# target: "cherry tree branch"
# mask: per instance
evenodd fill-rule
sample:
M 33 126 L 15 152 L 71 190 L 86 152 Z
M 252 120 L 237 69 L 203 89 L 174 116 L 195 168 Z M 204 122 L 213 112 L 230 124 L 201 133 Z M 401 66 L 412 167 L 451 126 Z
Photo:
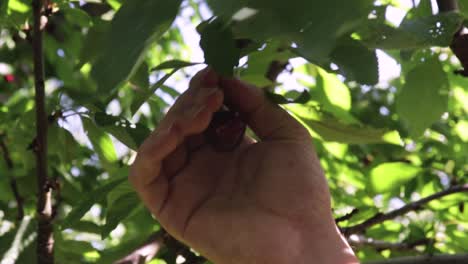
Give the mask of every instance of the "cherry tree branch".
M 353 226 L 342 228 L 343 233 L 347 236 L 353 234 L 357 234 L 362 233 L 370 227 L 376 225 L 403 215 L 411 211 L 416 211 L 421 210 L 423 206 L 432 201 L 438 199 L 442 198 L 449 195 L 457 193 L 468 192 L 468 184 L 464 185 L 454 186 L 447 189 L 424 198 L 414 202 L 412 202 L 398 209 L 391 211 L 387 213 L 378 213 L 372 217 L 361 223 Z
M 162 248 L 166 248 L 178 255 L 182 255 L 185 259 L 185 263 L 196 264 L 201 264 L 206 262 L 206 259 L 200 256 L 195 255 L 189 248 L 178 241 L 168 234 L 164 229 L 155 233 L 149 237 L 145 243 L 134 250 L 126 256 L 113 263 L 118 264 L 140 264 L 148 262 L 156 256 Z
M 348 239 L 349 244 L 354 248 L 372 247 L 374 249 L 378 251 L 386 250 L 387 249 L 399 251 L 409 251 L 413 250 L 417 246 L 424 245 L 428 245 L 433 244 L 434 240 L 427 238 L 425 238 L 411 242 L 403 242 L 395 243 L 373 239 L 362 236 L 357 237 Z
M 9 175 L 9 180 L 11 189 L 15 198 L 17 205 L 17 219 L 19 223 L 23 218 L 24 216 L 24 210 L 23 201 L 24 201 L 20 193 L 19 192 L 16 180 L 12 175 Z M 10 153 L 4 141 L 3 135 L 0 135 L 0 150 L 2 151 L 5 162 L 6 162 L 7 168 L 10 172 L 14 169 L 14 165 L 10 155 Z
M 43 29 L 47 21 L 47 17 L 43 15 L 43 0 L 33 0 L 32 4 L 34 20 L 33 29 L 33 55 L 35 91 L 36 125 L 37 141 L 37 145 L 35 149 L 36 158 L 37 186 L 37 208 L 38 228 L 37 245 L 36 249 L 37 257 L 38 264 L 50 264 L 54 263 L 54 244 L 52 220 L 52 189 L 49 183 L 47 168 L 47 139 L 48 123 L 45 105 L 44 61 L 43 48 Z
M 136 264 L 145 263 L 151 260 L 160 250 L 164 244 L 164 240 L 165 232 L 159 231 L 149 237 L 145 243 L 134 250 L 126 256 L 113 263 L 116 264 Z
M 354 209 L 349 213 L 343 216 L 339 217 L 335 219 L 335 223 L 337 224 L 344 221 L 351 219 L 351 218 L 360 211 L 358 210 L 360 209 L 356 208 Z
M 416 256 L 396 258 L 384 260 L 377 261 L 365 262 L 365 264 L 463 264 L 468 263 L 468 255 L 435 255 L 431 256 Z

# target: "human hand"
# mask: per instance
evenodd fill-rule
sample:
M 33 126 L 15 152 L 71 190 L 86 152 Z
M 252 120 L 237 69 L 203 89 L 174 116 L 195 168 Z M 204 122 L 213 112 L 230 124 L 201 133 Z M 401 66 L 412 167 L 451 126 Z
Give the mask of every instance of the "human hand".
M 259 89 L 235 79 L 222 79 L 212 71 L 205 69 L 193 78 L 187 91 L 179 97 L 155 131 L 140 147 L 129 178 L 146 206 L 171 235 L 187 244 L 217 264 L 246 263 L 334 263 L 358 263 L 352 251 L 338 231 L 331 213 L 330 196 L 327 183 L 307 130 L 283 109 L 267 101 Z M 201 134 L 208 127 L 214 113 L 222 107 L 223 102 L 236 111 L 258 137 L 260 142 L 246 136 L 237 148 L 229 152 L 216 152 Z

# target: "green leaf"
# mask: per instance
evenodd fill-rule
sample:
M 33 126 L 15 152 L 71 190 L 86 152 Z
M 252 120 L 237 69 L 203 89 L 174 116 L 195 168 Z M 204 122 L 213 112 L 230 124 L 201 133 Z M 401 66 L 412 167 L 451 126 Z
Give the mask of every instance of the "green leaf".
M 101 236 L 104 240 L 114 228 L 115 229 L 120 222 L 130 216 L 138 209 L 141 204 L 141 201 L 138 196 L 128 182 L 128 181 L 122 183 L 113 190 L 107 195 L 107 209 L 106 220 L 105 225 L 102 226 L 101 231 Z
M 108 115 L 102 112 L 98 112 L 94 114 L 94 119 L 97 125 L 101 127 L 108 133 L 112 135 L 124 144 L 131 149 L 136 151 L 137 149 L 151 132 L 147 127 L 140 124 L 134 124 L 122 117 Z
M 105 35 L 107 31 L 108 31 L 110 27 L 110 23 L 108 21 L 104 21 L 98 20 L 89 30 L 85 37 L 83 41 L 83 45 L 81 49 L 80 58 L 80 62 L 77 67 L 81 68 L 86 62 L 94 62 L 98 57 L 101 53 L 105 46 Z
M 330 105 L 330 111 L 332 105 L 345 111 L 350 110 L 352 102 L 351 95 L 349 89 L 343 82 L 339 80 L 337 76 L 333 74 L 330 74 L 321 69 L 318 69 L 319 74 L 318 79 L 320 92 L 322 96 L 327 103 L 324 105 Z
M 147 63 L 143 63 L 137 70 L 130 80 L 129 79 L 130 84 L 134 85 L 138 88 L 136 89 L 144 89 L 142 90 L 148 89 L 149 85 L 149 74 L 148 67 Z
M 9 0 L 8 3 L 8 9 L 14 11 L 21 13 L 25 13 L 29 11 L 30 9 L 29 5 L 28 5 L 22 1 L 18 0 Z
M 363 126 L 345 124 L 337 120 L 329 119 L 325 120 L 308 120 L 304 122 L 322 138 L 326 141 L 338 142 L 352 144 L 390 143 L 390 144 L 401 145 L 401 140 L 397 131 L 389 131 L 385 129 L 379 129 Z
M 177 98 L 181 93 L 175 89 L 171 87 L 164 85 L 163 84 L 160 88 L 160 90 L 169 95 L 173 98 Z
M 147 264 L 167 264 L 167 262 L 161 259 L 154 259 Z
M 417 7 L 410 9 L 407 13 L 403 21 L 402 20 L 402 24 L 404 24 L 413 19 L 427 17 L 432 15 L 432 5 L 431 1 L 420 1 Z
M 455 126 L 454 132 L 458 135 L 461 140 L 465 142 L 468 142 L 468 121 L 464 120 L 460 120 Z
M 289 59 L 296 56 L 287 49 L 285 49 L 284 44 L 278 41 L 270 41 L 263 49 L 252 52 L 248 56 L 247 68 L 241 71 L 241 77 L 244 78 L 251 75 L 258 76 L 266 76 L 268 72 L 271 62 L 274 61 L 286 62 Z
M 107 204 L 108 208 L 109 208 L 116 204 L 116 201 L 121 197 L 125 195 L 130 194 L 135 192 L 133 187 L 131 186 L 130 182 L 126 181 L 120 184 L 110 192 L 108 193 L 107 198 Z
M 362 84 L 373 85 L 377 83 L 379 79 L 378 64 L 377 58 L 375 50 L 368 49 L 359 41 L 351 39 L 347 39 L 339 43 L 331 55 L 331 60 L 338 65 L 340 73 L 345 76 L 349 80 L 354 80 Z
M 180 60 L 170 60 L 165 62 L 164 62 L 153 68 L 149 71 L 155 71 L 167 69 L 180 69 L 186 67 L 192 66 L 200 64 L 201 63 L 188 62 Z
M 71 161 L 76 158 L 76 154 L 79 153 L 79 144 L 75 140 L 71 133 L 63 128 L 58 126 L 57 124 L 49 125 L 48 133 L 49 151 L 49 155 L 56 155 L 60 158 L 62 162 L 67 163 Z
M 406 82 L 401 91 L 396 98 L 396 108 L 400 118 L 407 124 L 411 137 L 418 137 L 433 123 L 440 119 L 442 114 L 447 111 L 448 105 L 448 91 L 449 85 L 447 77 L 440 63 L 437 58 L 433 58 L 416 67 L 407 74 Z
M 110 182 L 86 194 L 81 202 L 73 208 L 71 212 L 67 215 L 61 224 L 61 229 L 69 228 L 73 227 L 75 223 L 79 222 L 86 212 L 96 203 L 103 201 L 109 192 L 117 186 L 123 182 L 127 180 L 126 176 L 125 178 L 121 178 Z
M 83 220 L 76 222 L 73 224 L 73 228 L 75 231 L 87 233 L 100 234 L 101 230 L 100 226 L 95 223 L 91 221 L 88 221 Z
M 118 160 L 112 140 L 109 135 L 104 132 L 104 130 L 96 126 L 96 125 L 91 119 L 82 116 L 81 119 L 83 123 L 84 128 L 87 133 L 88 137 L 92 144 L 93 148 L 96 152 L 104 168 L 109 171 L 112 171 L 113 164 Z
M 107 0 L 107 3 L 113 8 L 111 9 L 118 10 L 121 6 L 122 4 L 122 0 Z
M 150 87 L 150 89 L 146 91 L 140 91 L 140 92 L 136 94 L 131 106 L 131 111 L 132 113 L 136 113 L 143 103 L 154 94 L 156 90 L 163 86 L 166 81 L 175 73 L 177 72 L 177 69 L 175 69 L 160 79 L 160 80 Z
M 5 0 L 0 3 L 0 22 L 3 23 L 3 19 L 5 19 L 6 21 L 8 8 L 9 2 L 9 0 Z M 3 25 L 4 24 L 0 24 L 2 27 Z
M 0 201 L 9 201 L 14 199 L 14 197 L 11 191 L 10 181 L 6 178 L 8 177 L 4 177 L 0 178 Z M 0 171 L 1 173 L 5 173 L 8 169 L 7 169 L 5 164 L 2 164 L 5 162 L 1 162 L 3 163 L 0 163 Z
M 256 86 L 259 87 L 272 87 L 276 84 L 266 77 L 265 78 L 265 74 L 249 75 L 251 74 L 245 75 L 244 74 L 239 78 L 243 81 Z
M 204 50 L 205 63 L 212 67 L 215 71 L 224 76 L 231 77 L 233 74 L 234 67 L 238 65 L 240 57 L 240 51 L 236 46 L 233 34 L 228 26 L 224 24 L 221 20 L 215 19 L 204 26 L 201 34 L 200 47 Z
M 313 9 L 315 14 L 313 18 L 311 16 L 309 24 L 300 35 L 302 37 L 298 40 L 300 52 L 306 56 L 311 61 L 325 61 L 336 45 L 337 39 L 354 30 L 359 24 L 360 20 L 363 20 L 368 13 L 371 5 L 371 1 L 364 0 L 348 1 L 330 0 L 332 1 L 324 1 L 320 3 L 317 1 L 309 1 Z
M 276 104 L 303 104 L 307 103 L 310 99 L 311 97 L 309 91 L 305 90 L 295 99 L 289 99 L 282 95 L 273 93 L 269 91 L 265 90 L 264 90 L 266 97 L 271 101 Z
M 89 241 L 83 241 L 67 239 L 62 238 L 61 234 L 56 233 L 55 235 L 54 233 L 55 242 L 58 249 L 68 255 L 76 254 L 78 256 L 83 254 L 86 252 L 95 250 Z
M 134 0 L 124 2 L 112 21 L 111 27 L 106 39 L 106 43 L 101 51 L 103 53 L 94 66 L 92 70 L 92 76 L 96 81 L 100 91 L 105 92 L 109 92 L 115 89 L 132 75 L 140 65 L 143 60 L 145 52 L 152 43 L 159 38 L 168 30 L 176 16 L 182 0 L 155 0 L 151 1 L 141 0 Z
M 316 78 L 317 82 L 316 86 L 311 88 L 310 92 L 313 99 L 319 102 L 325 111 L 332 113 L 333 115 L 346 122 L 351 123 L 359 123 L 349 112 L 351 109 L 352 101 L 350 89 L 334 74 L 331 74 L 322 69 L 317 67 L 318 71 L 318 74 Z
M 288 105 L 287 110 L 292 113 L 295 117 L 309 129 L 313 137 L 318 137 L 326 141 L 354 144 L 389 143 L 390 144 L 401 145 L 402 141 L 397 131 L 390 131 L 383 129 L 377 129 L 356 124 L 348 124 L 339 120 L 328 112 L 323 112 L 308 104 L 306 105 L 295 105 Z
M 371 188 L 374 193 L 384 193 L 396 190 L 409 181 L 418 175 L 422 170 L 421 168 L 407 163 L 399 162 L 392 162 L 390 163 L 385 163 L 381 164 L 374 168 L 370 172 L 370 177 L 369 182 Z
M 257 40 L 282 39 L 296 43 L 308 59 L 321 59 L 326 58 L 334 47 L 336 39 L 353 29 L 359 20 L 366 18 L 373 1 L 367 0 L 343 1 L 338 0 L 320 1 L 294 0 L 287 2 L 278 0 L 247 0 L 243 1 L 231 0 L 220 1 L 210 0 L 208 3 L 216 15 L 222 17 L 226 21 L 235 20 L 234 29 L 237 37 Z M 238 16 L 246 6 L 252 11 L 252 15 L 242 18 Z
M 93 24 L 90 16 L 84 11 L 78 8 L 65 8 L 64 11 L 66 19 L 72 23 L 74 23 L 82 27 L 89 27 Z
M 460 10 L 460 11 L 466 19 L 467 17 L 468 19 L 468 0 L 459 0 L 458 2 Z
M 399 28 L 395 28 L 389 25 L 370 20 L 367 24 L 358 31 L 360 38 L 368 47 L 386 49 L 410 49 L 425 48 L 435 46 L 447 47 L 452 43 L 453 36 L 460 27 L 463 20 L 459 13 L 444 13 L 427 17 L 410 20 L 402 24 Z
M 116 228 L 119 223 L 136 212 L 139 207 L 141 201 L 136 193 L 130 193 L 120 197 L 120 198 L 116 200 L 114 205 L 108 208 L 106 216 L 106 220 L 105 224 L 101 228 L 101 238 L 104 239 L 108 237 L 110 233 Z

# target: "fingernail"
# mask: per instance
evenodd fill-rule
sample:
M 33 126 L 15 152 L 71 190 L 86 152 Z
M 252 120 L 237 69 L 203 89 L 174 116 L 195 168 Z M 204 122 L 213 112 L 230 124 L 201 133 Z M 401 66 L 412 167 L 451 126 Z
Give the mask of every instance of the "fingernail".
M 168 134 L 172 131 L 174 124 L 172 123 L 165 128 L 160 130 L 159 133 L 162 136 Z
M 198 93 L 200 94 L 200 98 L 198 99 L 204 99 L 217 92 L 218 91 L 218 87 L 214 86 L 216 87 L 205 87 L 207 88 L 201 87 L 199 88 Z
M 180 125 L 178 121 L 175 121 L 168 126 L 168 127 L 161 131 L 161 135 L 166 135 L 174 133 L 178 133 L 181 129 Z
M 217 85 L 218 83 L 218 77 L 216 73 L 211 69 L 207 69 L 207 70 L 203 77 L 202 82 L 203 86 L 208 87 L 213 87 Z
M 187 114 L 188 118 L 192 119 L 196 117 L 198 114 L 204 110 L 206 106 L 204 105 L 193 105 L 187 112 Z

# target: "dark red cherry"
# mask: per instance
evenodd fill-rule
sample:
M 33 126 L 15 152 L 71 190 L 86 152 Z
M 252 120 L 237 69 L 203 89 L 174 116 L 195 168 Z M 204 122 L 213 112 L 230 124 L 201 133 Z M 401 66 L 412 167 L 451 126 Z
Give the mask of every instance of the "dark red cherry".
M 210 145 L 217 151 L 222 152 L 228 152 L 234 150 L 241 142 L 244 136 L 246 128 L 246 124 L 241 120 L 239 113 L 226 110 L 215 112 L 209 126 L 204 133 L 205 138 Z
M 15 81 L 15 76 L 12 74 L 8 74 L 4 76 L 5 81 L 9 83 L 11 83 Z

